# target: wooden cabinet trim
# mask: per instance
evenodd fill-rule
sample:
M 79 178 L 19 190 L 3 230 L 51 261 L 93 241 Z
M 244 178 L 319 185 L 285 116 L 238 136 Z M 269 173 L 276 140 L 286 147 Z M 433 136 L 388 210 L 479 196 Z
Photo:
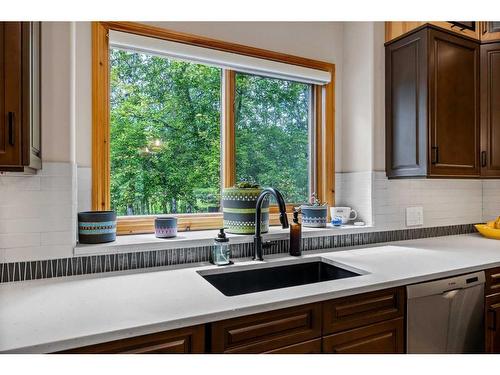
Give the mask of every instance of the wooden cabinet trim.
M 215 353 L 260 353 L 319 337 L 321 333 L 321 303 L 316 303 L 268 312 L 211 323 L 211 350 Z
M 393 288 L 393 289 L 378 291 L 366 294 L 345 297 L 336 300 L 328 301 L 323 303 L 323 334 L 335 333 L 382 321 L 404 316 L 405 306 L 405 288 Z
M 480 39 L 480 26 L 476 26 L 476 31 L 466 30 L 462 32 L 456 27 L 452 27 L 452 24 L 446 21 L 395 21 L 397 22 L 389 21 L 385 23 L 385 45 L 391 44 L 407 37 L 407 36 L 425 29 L 433 29 L 454 36 L 459 36 L 460 38 L 474 42 L 478 42 Z

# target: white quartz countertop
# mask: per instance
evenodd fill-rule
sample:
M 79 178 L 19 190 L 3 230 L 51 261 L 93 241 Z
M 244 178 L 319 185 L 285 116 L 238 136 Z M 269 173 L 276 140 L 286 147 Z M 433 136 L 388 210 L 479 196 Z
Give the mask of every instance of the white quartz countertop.
M 199 271 L 210 270 L 218 267 L 208 266 L 170 270 L 150 269 L 141 272 L 115 273 L 12 283 L 0 284 L 0 352 L 18 352 L 29 353 L 52 352 L 124 338 L 266 311 L 392 287 L 410 284 L 500 266 L 500 241 L 484 239 L 477 234 L 470 234 L 397 242 L 376 246 L 349 249 L 323 250 L 307 254 L 302 258 L 317 257 L 352 268 L 364 271 L 362 276 L 230 297 L 225 296 L 199 275 Z M 296 257 L 267 258 L 265 263 L 296 261 Z M 230 266 L 232 270 L 261 262 L 247 261 Z

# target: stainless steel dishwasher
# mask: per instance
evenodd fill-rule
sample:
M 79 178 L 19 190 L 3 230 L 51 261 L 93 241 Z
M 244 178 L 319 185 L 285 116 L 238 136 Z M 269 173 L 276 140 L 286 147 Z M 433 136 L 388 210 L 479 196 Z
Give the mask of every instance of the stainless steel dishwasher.
M 483 351 L 484 345 L 484 291 L 485 275 L 483 271 L 471 274 L 419 284 L 407 286 L 407 353 L 478 353 Z

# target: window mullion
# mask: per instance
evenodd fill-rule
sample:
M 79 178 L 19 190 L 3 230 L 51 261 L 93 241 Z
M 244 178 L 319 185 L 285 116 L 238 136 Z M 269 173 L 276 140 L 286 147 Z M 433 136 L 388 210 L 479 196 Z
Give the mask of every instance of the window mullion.
M 223 70 L 222 89 L 223 98 L 222 101 L 222 140 L 222 151 L 221 155 L 222 159 L 222 175 L 223 187 L 230 187 L 234 185 L 236 181 L 235 145 L 235 115 L 234 111 L 235 107 L 235 71 L 226 69 Z

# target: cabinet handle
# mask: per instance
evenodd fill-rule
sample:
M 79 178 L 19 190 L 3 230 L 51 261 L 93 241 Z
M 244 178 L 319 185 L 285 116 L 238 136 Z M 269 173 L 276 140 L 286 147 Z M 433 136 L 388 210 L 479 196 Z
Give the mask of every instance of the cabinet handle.
M 482 167 L 486 167 L 487 165 L 487 158 L 486 160 L 487 156 L 486 151 L 482 151 L 481 154 L 481 165 Z
M 14 112 L 8 112 L 8 141 L 10 145 L 14 146 L 15 142 L 15 135 L 14 128 L 15 124 L 14 121 Z
M 491 330 L 496 331 L 497 329 L 496 320 L 496 311 L 497 310 L 489 308 L 491 309 L 488 309 L 488 313 L 491 315 L 490 318 L 490 322 L 492 322 L 488 325 L 488 329 Z
M 434 151 L 434 157 L 432 161 L 432 164 L 438 164 L 439 162 L 439 150 L 438 146 L 434 146 L 430 149 Z

